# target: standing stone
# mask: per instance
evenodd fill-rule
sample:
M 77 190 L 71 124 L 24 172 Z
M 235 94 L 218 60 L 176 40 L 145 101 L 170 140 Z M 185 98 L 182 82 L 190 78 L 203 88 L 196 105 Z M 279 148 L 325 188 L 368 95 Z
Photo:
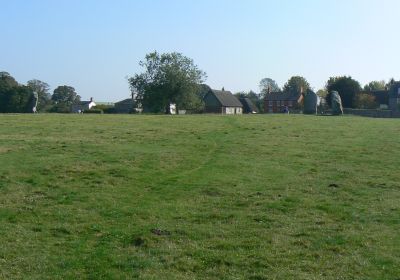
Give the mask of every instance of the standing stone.
M 37 92 L 34 92 L 33 95 L 33 106 L 32 111 L 33 113 L 37 113 L 37 109 L 38 101 L 39 97 Z
M 308 90 L 307 93 L 304 98 L 304 114 L 317 114 L 317 111 L 318 97 L 315 92 L 311 91 L 313 90 Z
M 338 92 L 336 91 L 332 91 L 331 94 L 332 113 L 334 115 L 343 115 L 343 108 L 341 98 Z

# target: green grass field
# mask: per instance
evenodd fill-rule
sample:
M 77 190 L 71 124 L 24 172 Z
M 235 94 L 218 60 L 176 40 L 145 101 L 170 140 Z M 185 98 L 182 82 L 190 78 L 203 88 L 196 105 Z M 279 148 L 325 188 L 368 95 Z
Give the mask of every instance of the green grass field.
M 353 117 L 273 116 L 142 116 L 84 115 L 0 115 L 0 279 L 347 279 L 400 279 L 400 121 L 393 119 L 373 119 Z

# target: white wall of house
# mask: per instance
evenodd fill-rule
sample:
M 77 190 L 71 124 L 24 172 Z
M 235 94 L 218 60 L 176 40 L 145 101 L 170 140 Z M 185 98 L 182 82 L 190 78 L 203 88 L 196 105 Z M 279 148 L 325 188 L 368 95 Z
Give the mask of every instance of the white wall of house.
M 92 101 L 88 104 L 88 108 L 89 110 L 96 106 L 96 103 L 93 101 Z
M 170 104 L 170 113 L 173 115 L 177 114 L 176 108 L 176 104 Z
M 226 107 L 225 110 L 225 114 L 230 115 L 234 114 L 234 108 L 232 107 Z
M 224 114 L 231 115 L 238 114 L 242 114 L 243 112 L 241 107 L 225 107 Z

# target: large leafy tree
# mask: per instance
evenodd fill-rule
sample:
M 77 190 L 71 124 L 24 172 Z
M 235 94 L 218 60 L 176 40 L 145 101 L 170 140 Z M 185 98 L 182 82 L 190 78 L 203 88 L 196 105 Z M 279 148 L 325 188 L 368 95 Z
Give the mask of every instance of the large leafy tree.
M 144 72 L 136 75 L 128 79 L 131 89 L 133 98 L 139 103 L 142 104 L 143 108 L 151 112 L 158 113 L 163 112 L 169 115 L 170 111 L 170 104 L 174 103 L 179 108 L 191 110 L 199 110 L 203 106 L 198 94 L 200 85 L 204 80 L 207 75 L 194 64 L 193 60 L 179 53 L 171 53 L 159 54 L 157 51 L 146 55 L 145 60 L 140 62 L 139 65 L 144 68 Z
M 259 112 L 263 112 L 264 111 L 263 108 L 264 106 L 263 97 L 251 90 L 249 92 L 245 92 L 245 91 L 235 93 L 235 96 L 239 98 L 249 98 L 253 103 L 259 110 Z
M 12 88 L 15 87 L 19 86 L 18 82 L 7 72 L 0 72 L 0 92 L 3 92 Z
M 283 90 L 284 92 L 296 94 L 301 93 L 305 93 L 310 89 L 310 85 L 307 80 L 303 77 L 299 76 L 292 76 L 284 86 Z
M 379 81 L 372 81 L 363 87 L 365 91 L 370 91 L 385 90 L 387 87 L 387 85 L 385 81 L 383 80 Z
M 340 96 L 342 101 L 343 107 L 352 108 L 356 106 L 355 102 L 356 96 L 361 90 L 361 87 L 359 82 L 355 80 L 350 76 L 342 76 L 338 77 L 331 77 L 326 84 L 326 88 L 328 92 L 326 99 L 327 103 L 331 106 L 331 91 L 337 91 Z
M 325 99 L 328 93 L 326 89 L 319 89 L 316 93 L 321 99 Z
M 206 84 L 201 84 L 198 89 L 197 94 L 200 99 L 203 100 L 203 99 L 206 95 L 208 93 L 212 90 L 210 86 Z
M 0 112 L 4 113 L 8 111 L 9 109 L 9 99 L 13 89 L 18 87 L 18 84 L 16 80 L 7 72 L 0 72 Z
M 375 100 L 375 98 L 373 95 L 365 93 L 358 93 L 355 97 L 354 104 L 356 108 L 365 109 L 375 109 L 379 106 Z
M 71 105 L 75 103 L 80 101 L 80 96 L 78 95 L 73 87 L 64 85 L 65 86 L 59 86 L 55 89 L 51 98 L 55 105 L 53 107 L 52 111 L 62 113 L 66 113 L 70 111 L 70 109 Z
M 33 95 L 32 90 L 28 87 L 19 84 L 9 73 L 5 72 L 0 72 L 0 112 L 5 113 L 24 113 L 31 112 L 32 107 Z
M 50 90 L 50 86 L 46 83 L 36 79 L 28 81 L 27 86 L 32 89 L 32 90 L 38 94 L 38 110 L 42 110 L 44 108 L 50 103 L 51 97 Z
M 4 92 L 0 93 L 0 112 L 7 113 L 28 113 L 32 112 L 33 105 L 33 94 L 32 90 L 28 87 L 24 85 L 12 88 Z
M 386 83 L 386 87 L 390 89 L 395 83 L 396 85 L 396 82 L 394 78 L 391 78 L 387 84 Z
M 269 92 L 277 92 L 282 91 L 276 82 L 276 81 L 270 78 L 265 78 L 260 81 L 259 86 L 261 94 L 262 95 L 264 95 L 268 93 Z

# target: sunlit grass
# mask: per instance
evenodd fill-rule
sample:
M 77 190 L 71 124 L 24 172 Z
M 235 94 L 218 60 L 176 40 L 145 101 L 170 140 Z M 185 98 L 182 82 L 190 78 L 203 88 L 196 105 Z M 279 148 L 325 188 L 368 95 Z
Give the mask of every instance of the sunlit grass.
M 396 279 L 400 274 L 400 137 L 400 124 L 398 120 L 348 117 L 272 116 L 138 116 L 82 115 L 1 115 L 0 124 L 0 278 L 5 279 L 244 279 Z

